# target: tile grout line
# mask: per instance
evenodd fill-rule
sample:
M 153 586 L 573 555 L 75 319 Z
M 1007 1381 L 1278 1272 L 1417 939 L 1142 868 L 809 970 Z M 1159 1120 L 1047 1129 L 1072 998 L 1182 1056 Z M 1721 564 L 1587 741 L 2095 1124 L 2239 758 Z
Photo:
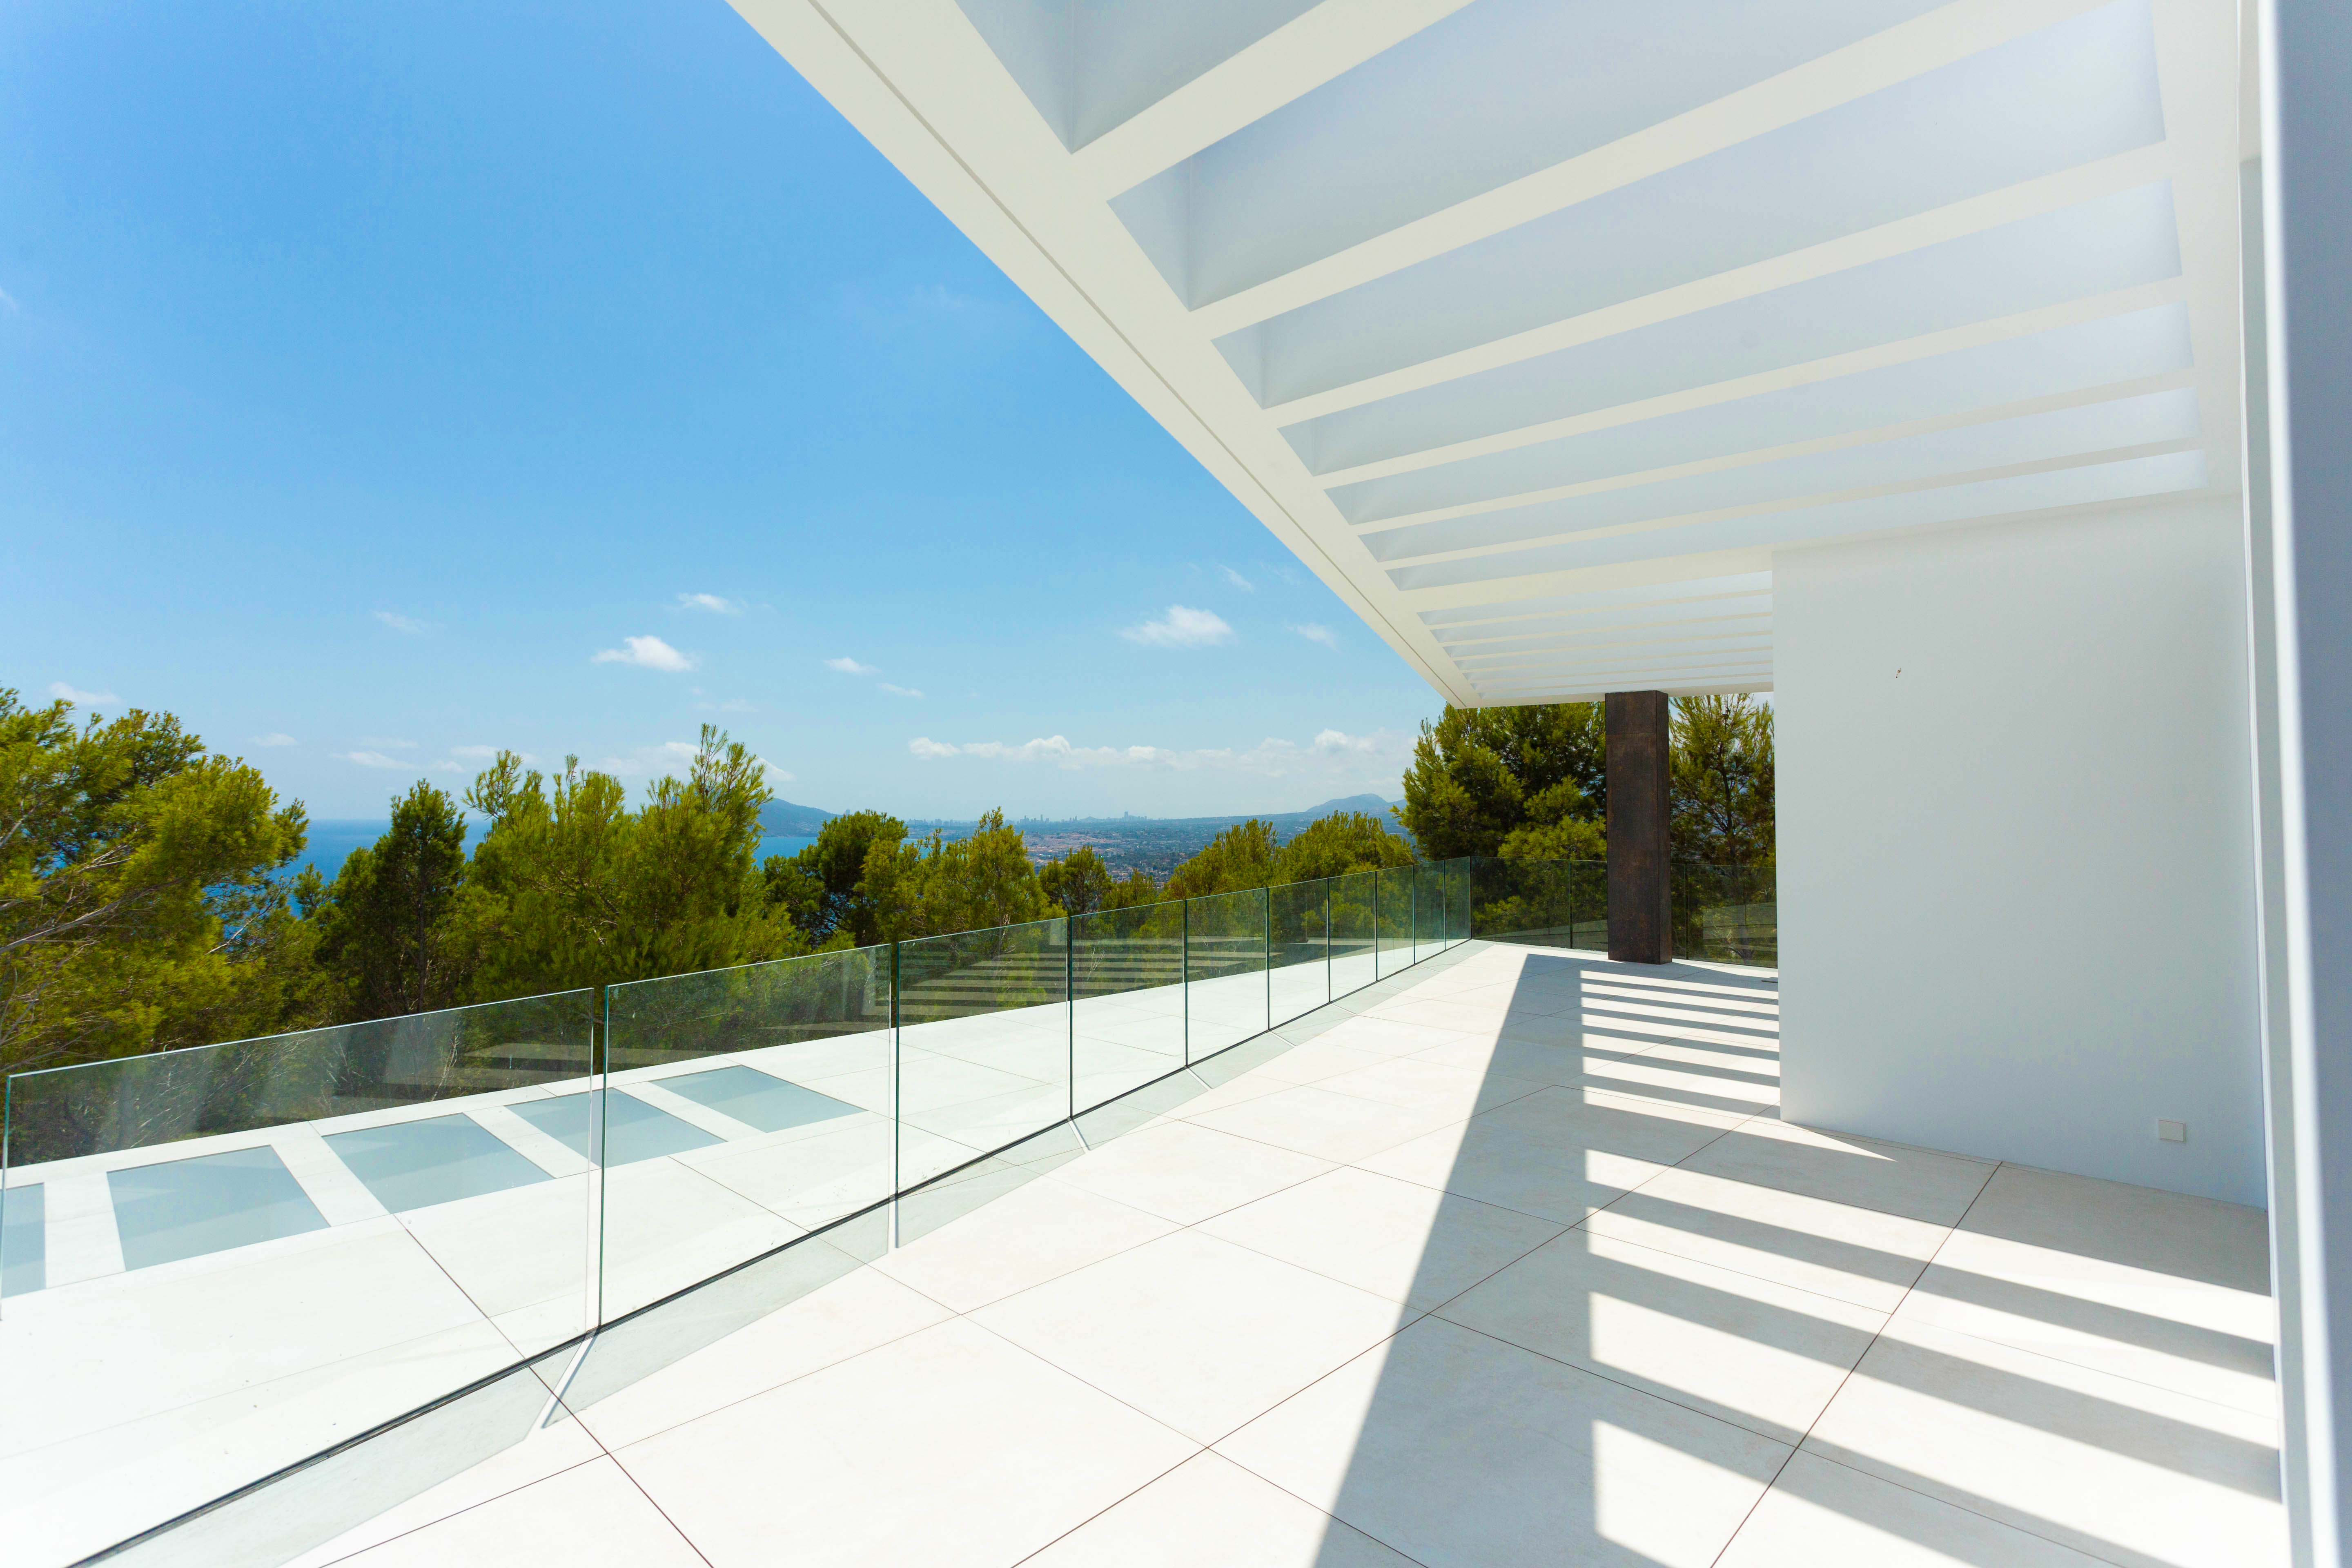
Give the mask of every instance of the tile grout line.
M 974 1326 L 990 1334 L 994 1339 L 1016 1350 L 1063 1375 L 1069 1376 L 1083 1385 L 1106 1397 L 1131 1410 L 1158 1426 L 1165 1426 L 1165 1423 L 1153 1416 L 1148 1412 L 1143 1411 L 1108 1391 L 1101 1389 L 1092 1383 L 1061 1366 L 1035 1352 L 1007 1339 L 982 1323 L 979 1323 L 972 1319 L 971 1312 L 961 1310 L 950 1306 L 918 1288 L 894 1277 L 886 1275 L 886 1278 L 890 1278 L 893 1283 L 909 1290 L 925 1300 L 929 1301 L 950 1314 L 949 1321 L 974 1321 Z M 1415 1309 L 1409 1303 L 1399 1303 L 1400 1315 L 1395 1326 L 1372 1345 L 1367 1347 L 1356 1355 L 1348 1358 L 1340 1363 L 1339 1367 L 1335 1367 L 1319 1377 L 1313 1380 L 1304 1387 L 1288 1394 L 1249 1417 L 1234 1427 L 1232 1432 L 1228 1432 L 1215 1441 L 1223 1441 L 1224 1436 L 1229 1436 L 1245 1427 L 1273 1410 L 1286 1403 L 1291 1399 L 1295 1398 L 1300 1394 L 1320 1383 L 1336 1372 L 1360 1359 L 1363 1355 L 1391 1342 L 1402 1333 L 1433 1314 L 1433 1309 Z M 625 1463 L 622 1461 L 618 1454 L 591 1429 L 582 1418 L 579 1412 L 572 1410 L 568 1404 L 563 1406 L 576 1423 L 580 1424 L 583 1434 L 593 1444 L 601 1457 L 612 1458 L 615 1465 L 629 1480 L 634 1488 L 639 1492 L 672 1529 L 704 1563 L 708 1563 L 710 1560 L 692 1542 L 670 1517 L 646 1489 L 644 1483 L 631 1472 Z M 825 1367 L 814 1368 L 795 1378 L 787 1379 L 783 1382 L 745 1395 L 741 1399 L 731 1401 L 727 1405 L 716 1407 L 710 1411 L 702 1412 L 687 1421 L 675 1424 L 671 1426 L 663 1428 L 658 1432 L 646 1434 L 644 1437 L 635 1440 L 643 1441 L 660 1435 L 664 1432 L 676 1430 L 679 1426 L 690 1424 L 693 1421 L 701 1419 L 703 1416 L 715 1414 L 719 1410 L 730 1408 L 749 1399 L 760 1397 L 763 1394 L 773 1392 L 777 1388 L 784 1387 L 805 1377 L 815 1375 L 816 1373 L 828 1370 L 832 1367 L 845 1364 L 849 1362 L 856 1360 L 894 1344 L 898 1343 L 908 1338 L 941 1325 L 936 1323 L 925 1325 L 921 1328 L 909 1331 L 907 1334 L 898 1335 L 879 1344 L 868 1347 L 854 1355 L 842 1358 L 838 1361 L 830 1363 Z M 1290 1183 L 1252 1198 L 1241 1204 L 1237 1204 L 1195 1221 L 1186 1222 L 1176 1222 L 1178 1231 L 1196 1229 L 1213 1220 L 1232 1213 L 1254 1204 L 1291 1190 L 1308 1182 L 1318 1179 L 1323 1175 L 1330 1173 L 1329 1169 L 1303 1178 L 1297 1182 Z M 1127 1499 L 1144 1489 L 1172 1472 L 1176 1468 L 1181 1468 L 1183 1464 L 1192 1462 L 1192 1459 L 1198 1458 L 1201 1453 L 1214 1452 L 1213 1443 L 1201 1444 L 1188 1435 L 1181 1432 L 1176 1432 L 1175 1428 L 1166 1428 L 1185 1440 L 1196 1444 L 1193 1454 L 1187 1456 L 1185 1459 L 1180 1460 L 1178 1464 L 1146 1481 L 1133 1491 L 1116 1500 L 1104 1510 L 1100 1510 L 1095 1515 L 1089 1516 L 1088 1520 L 1081 1521 L 1078 1525 L 1073 1527 L 1073 1531 L 1083 1526 L 1094 1518 L 1100 1517 L 1100 1512 L 1108 1512 L 1110 1508 L 1117 1507 L 1120 1502 L 1124 1502 Z M 567 1473 L 583 1464 L 591 1464 L 594 1462 L 593 1458 L 581 1460 L 578 1464 L 565 1467 L 546 1476 L 538 1478 L 519 1487 L 509 1489 L 491 1498 L 485 1499 L 471 1505 L 467 1509 L 456 1510 L 451 1513 L 442 1515 L 436 1519 L 419 1525 L 415 1529 L 419 1530 L 427 1528 L 432 1524 L 441 1522 L 446 1520 L 457 1517 L 461 1514 L 501 1499 L 513 1496 L 517 1492 L 526 1489 L 530 1486 L 536 1485 L 541 1480 L 551 1479 L 558 1476 Z M 1135 1243 L 1129 1247 L 1120 1248 L 1102 1258 L 1092 1259 L 1087 1264 L 1080 1265 L 1076 1268 L 1053 1276 L 1047 1279 L 1034 1282 L 1031 1285 L 1024 1287 L 1022 1290 L 1010 1292 L 1005 1296 L 997 1298 L 990 1302 L 982 1304 L 982 1308 L 974 1308 L 973 1311 L 983 1310 L 987 1306 L 992 1306 L 1002 1300 L 1009 1300 L 1038 1286 L 1054 1282 L 1054 1280 L 1065 1278 L 1069 1274 L 1076 1272 L 1085 1268 L 1091 1267 L 1093 1263 L 1106 1261 L 1110 1258 L 1118 1257 L 1132 1251 L 1141 1247 L 1149 1245 L 1150 1241 L 1160 1239 L 1163 1237 L 1152 1237 L 1143 1241 Z M 1481 1110 L 1474 1110 L 1469 1118 L 1464 1118 L 1465 1121 L 1474 1119 L 1476 1115 L 1483 1114 L 1485 1110 L 1494 1110 L 1526 1098 L 1529 1095 L 1539 1092 L 1544 1089 L 1553 1087 L 1568 1087 L 1566 1086 L 1555 1086 L 1538 1083 L 1532 1085 L 1526 1094 L 1515 1096 L 1509 1100 L 1500 1101 L 1494 1106 L 1489 1106 Z M 1305 1506 L 1315 1509 L 1315 1511 L 1335 1523 L 1359 1533 L 1366 1533 L 1360 1531 L 1354 1526 L 1349 1525 L 1343 1521 L 1339 1520 L 1336 1515 L 1329 1514 L 1328 1510 L 1318 1508 L 1303 1499 L 1297 1499 Z M 1265 1143 L 1259 1140 L 1250 1138 L 1244 1134 L 1226 1132 L 1226 1135 L 1240 1138 L 1244 1142 L 1258 1142 L 1261 1146 L 1278 1149 L 1285 1152 L 1300 1153 L 1304 1152 L 1286 1149 L 1281 1145 Z M 1318 1278 L 1330 1279 L 1330 1277 L 1318 1274 L 1316 1270 L 1307 1268 L 1303 1265 L 1298 1264 L 1287 1259 L 1268 1258 L 1270 1261 L 1286 1264 L 1290 1267 L 1301 1268 L 1302 1272 L 1315 1275 Z M 704 1175 L 706 1180 L 709 1182 L 711 1185 L 738 1196 L 743 1195 L 723 1183 L 711 1176 L 707 1173 L 697 1173 Z M 1526 1256 L 1527 1252 L 1521 1252 L 1501 1265 L 1485 1278 L 1491 1278 L 1493 1273 L 1498 1273 L 1511 1266 Z M 1339 1093 L 1347 1098 L 1359 1100 L 1367 1104 L 1387 1104 L 1388 1102 L 1371 1100 L 1368 1097 L 1349 1095 L 1344 1090 L 1334 1090 L 1331 1092 Z M 1709 1139 L 1706 1143 L 1700 1145 L 1701 1149 L 1710 1146 L 1726 1132 L 1736 1130 L 1737 1125 L 1743 1125 L 1745 1121 L 1753 1118 L 1744 1118 L 1741 1123 L 1736 1124 L 1734 1128 L 1724 1129 L 1717 1132 L 1715 1138 Z M 1330 1164 L 1330 1169 L 1357 1169 L 1353 1162 L 1335 1162 Z M 1415 1059 L 1419 1055 L 1419 1051 L 1406 1053 L 1402 1056 L 1387 1058 L 1386 1060 L 1396 1060 Z M 1167 1216 L 1151 1214 L 1149 1210 L 1137 1209 L 1136 1212 L 1144 1214 L 1153 1218 L 1167 1222 Z M 1276 1489 L 1285 1491 L 1286 1495 L 1297 1496 L 1263 1477 L 1257 1477 L 1262 1480 L 1266 1480 L 1266 1484 L 1277 1486 Z M 1410 993 L 1413 986 L 1410 985 L 1399 986 L 1398 992 L 1394 994 L 1405 994 Z M 1283 1086 L 1286 1088 L 1309 1087 L 1316 1087 L 1313 1085 L 1307 1085 L 1292 1084 L 1286 1081 Z M 1088 1192 L 1090 1196 L 1100 1198 L 1106 1194 L 1091 1193 L 1090 1189 L 1080 1188 L 1079 1190 Z M 1056 1173 L 1049 1172 L 1044 1173 L 1047 1179 L 1055 1179 Z M 1558 1238 L 1554 1237 L 1538 1244 L 1538 1247 L 1544 1245 L 1549 1245 L 1549 1240 Z M 1391 1547 L 1384 1541 L 1378 1543 L 1390 1550 L 1394 1551 L 1394 1547 Z M 1567 1229 L 1577 1228 L 1572 1226 L 1562 1228 L 1558 1234 L 1566 1234 Z M 1344 1286 L 1348 1286 L 1348 1282 L 1343 1280 L 1333 1280 L 1332 1282 Z M 758 1204 L 757 1200 L 750 1200 L 757 1206 L 764 1209 L 766 1205 Z M 1223 1129 L 1207 1128 L 1203 1130 L 1223 1132 Z M 386 1542 L 402 1538 L 401 1536 L 386 1537 Z M 1445 1126 L 1456 1125 L 1452 1122 L 1441 1123 L 1441 1129 Z M 1238 1463 L 1222 1455 L 1219 1458 L 1226 1458 L 1226 1463 Z M 1331 1026 L 1335 1027 L 1341 1026 L 1345 1020 L 1341 1021 Z M 415 1531 L 403 1531 L 401 1535 L 413 1534 Z M 1364 1016 L 1363 1013 L 1358 1012 L 1352 1016 L 1360 1017 Z M 1135 1208 L 1134 1205 L 1122 1205 L 1121 1207 Z M 1117 1199 L 1106 1199 L 1116 1204 L 1121 1201 Z M 1255 1249 L 1243 1247 L 1243 1249 L 1255 1252 Z M 1540 1220 L 1544 1216 L 1535 1215 L 1529 1216 Z M 1379 1541 L 1378 1537 L 1367 1536 L 1370 1540 Z M 1213 1237 L 1212 1240 L 1222 1240 L 1224 1238 Z M 1041 1551 L 1047 1549 L 1044 1545 L 1036 1550 Z M 1238 1243 L 1229 1243 L 1227 1245 L 1244 1246 Z M 562 1403 L 560 1394 L 557 1399 L 558 1404 Z M 1176 1234 L 1177 1230 L 1165 1233 L 1171 1235 Z M 1406 1557 L 1405 1561 L 1412 1562 L 1416 1560 Z M 1362 1287 L 1348 1287 L 1360 1290 Z M 1398 1555 L 1402 1558 L 1406 1555 L 1400 1552 Z M 1256 1472 L 1250 1471 L 1246 1473 L 1255 1476 Z M 1373 1151 L 1374 1155 L 1384 1151 Z M 1433 1189 L 1444 1193 L 1444 1188 Z M 1426 1136 L 1425 1132 L 1413 1136 Z M 1532 1247 L 1527 1250 L 1530 1252 L 1538 1248 Z M 1545 1221 L 1545 1223 L 1557 1224 L 1553 1221 Z M 1322 1158 L 1319 1156 L 1307 1156 L 1311 1158 Z M 1505 1205 L 1488 1205 L 1498 1207 L 1505 1207 Z M 1440 1047 L 1434 1047 L 1425 1048 L 1434 1049 Z M 1378 1062 L 1367 1065 L 1378 1066 Z M 1269 1092 L 1280 1092 L 1279 1089 Z M 1455 1292 L 1456 1298 L 1463 1292 Z M 1063 1535 L 1066 1535 L 1072 1531 L 1065 1531 Z M 362 1548 L 362 1552 L 373 1548 Z M 1693 1150 L 1694 1155 L 1700 1151 Z M 1505 1341 L 1497 1342 L 1509 1343 L 1510 1342 Z M 1651 1047 L 1644 1049 L 1653 1049 L 1656 1047 Z M 1268 1255 L 1257 1254 L 1262 1257 L 1268 1257 Z M 1034 1552 L 1027 1556 L 1035 1556 Z M 1448 965 L 1447 969 L 1451 969 L 1454 965 Z M 1412 1142 L 1409 1138 L 1402 1142 Z M 1053 1543 L 1049 1542 L 1045 1545 L 1049 1546 Z M 377 1542 L 373 1544 L 383 1544 L 386 1542 Z M 1027 1561 L 1026 1556 L 1020 1561 Z M 1386 1020 L 1391 1023 L 1398 1020 Z M 1369 1294 L 1378 1294 L 1373 1292 L 1365 1292 Z M 1474 1200 L 1474 1202 L 1480 1202 L 1484 1200 Z M 1453 1325 L 1460 1328 L 1464 1325 Z M 1527 1347 L 1516 1347 L 1523 1350 Z M 343 1561 L 348 1559 L 339 1559 L 336 1561 Z M 1055 1540 L 1063 1539 L 1060 1535 Z M 1076 1184 L 1066 1184 L 1073 1186 Z M 1297 1044 L 1308 1042 L 1294 1042 Z M 1685 1156 L 1685 1160 L 1692 1156 Z M 500 1331 L 502 1338 L 504 1331 Z M 1372 1157 L 1366 1154 L 1366 1158 Z M 1506 1212 L 1520 1212 L 1518 1211 L 1509 1211 Z M 1381 984 L 1375 981 L 1375 984 Z M 1455 1298 L 1448 1298 L 1449 1300 Z M 1369 1173 L 1375 1174 L 1379 1173 Z
M 1796 1444 L 1790 1446 L 1789 1451 L 1756 1500 L 1710 1563 L 1718 1563 L 1725 1552 L 1728 1552 L 1763 1502 L 1777 1487 L 1781 1476 L 1827 1415 L 1838 1397 L 1844 1392 L 1861 1363 L 1884 1336 L 1886 1326 L 1891 1324 L 1895 1316 L 1916 1290 L 1919 1280 L 1923 1279 L 1952 1237 L 1958 1232 L 1968 1216 L 2001 1169 L 2001 1163 L 1997 1161 L 1963 1209 L 1962 1213 L 1946 1230 L 1945 1235 L 1922 1266 L 1918 1274 L 1909 1285 L 1906 1286 L 1895 1307 L 1886 1313 L 1880 1329 L 1874 1331 L 1869 1342 L 1838 1382 L 1837 1386 L 1823 1403 Z M 1996 1524 L 2005 1524 L 2003 1521 L 1992 1520 L 1990 1515 L 1976 1514 L 1980 1518 L 1984 1518 Z M 1932 1494 L 1914 1493 L 1938 1501 L 1946 1500 L 1932 1498 Z M 1974 1513 L 1978 1510 L 1963 1509 L 1967 1512 Z M 2020 1531 L 2031 1535 L 2032 1531 Z M 1868 1472 L 1856 1471 L 1866 1476 Z M 2065 1545 L 2053 1541 L 2053 1544 Z M 1900 1485 L 1889 1481 L 1889 1485 Z M 1904 1488 L 1907 1491 L 1915 1489 Z

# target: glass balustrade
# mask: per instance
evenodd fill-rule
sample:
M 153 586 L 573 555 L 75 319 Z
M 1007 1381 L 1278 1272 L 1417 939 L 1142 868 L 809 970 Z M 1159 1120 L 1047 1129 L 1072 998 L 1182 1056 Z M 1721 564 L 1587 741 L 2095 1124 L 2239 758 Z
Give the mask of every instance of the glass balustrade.
M 1605 861 L 1500 860 L 1479 858 L 1422 868 L 1425 876 L 1450 879 L 1463 888 L 1465 934 L 1523 944 L 1606 952 L 1608 896 Z M 1774 866 L 1725 866 L 1676 861 L 1671 868 L 1669 895 L 1675 953 L 1682 958 L 1749 965 L 1778 966 L 1776 877 Z
M 93 1551 L 583 1333 L 595 1321 L 593 993 L 581 991 L 20 1074 L 7 1079 L 0 1217 L 0 1262 L 12 1331 L 53 1341 L 57 1350 L 8 1393 L 13 1440 L 70 1461 L 58 1481 L 89 1494 L 84 1516 L 110 1533 Z
M 1267 1007 L 1269 1026 L 1277 1026 L 1326 1004 L 1331 999 L 1333 981 L 1328 924 L 1330 881 L 1319 880 L 1267 889 Z
M 606 1079 L 602 1089 L 602 1164 L 604 1169 L 602 1312 L 606 1321 L 688 1287 L 891 1196 L 893 1183 L 891 979 L 888 947 L 870 947 L 614 985 L 606 990 Z
M 1186 1003 L 1188 1059 L 1198 1060 L 1264 1032 L 1268 1028 L 1267 964 L 1269 891 L 1264 888 L 1185 900 L 1187 927 Z
M 905 941 L 898 944 L 897 1106 L 899 1188 L 915 1186 L 1064 1121 L 1073 1114 L 1070 921 L 1055 920 Z
M 464 1389 L 492 1389 L 520 1411 L 535 1386 L 593 1399 L 877 1254 L 898 1224 L 902 1241 L 1082 1151 L 1077 1118 L 1189 1080 L 1249 1065 L 1237 1046 L 1484 930 L 1494 863 L 1413 866 L 869 947 L 8 1077 L 0 1114 L 0 1316 L 107 1353 L 58 1355 L 55 1387 L 12 1390 L 12 1401 L 55 1426 L 34 1437 L 77 1454 L 76 1484 L 138 1495 L 154 1518 L 87 1510 L 120 1540 Z M 1753 950 L 1755 889 L 1717 879 L 1698 910 L 1698 941 Z M 529 1427 L 500 1405 L 499 1431 Z
M 1372 984 L 1378 977 L 1378 906 L 1379 873 L 1367 869 L 1327 881 L 1331 977 L 1330 994 L 1334 1000 Z

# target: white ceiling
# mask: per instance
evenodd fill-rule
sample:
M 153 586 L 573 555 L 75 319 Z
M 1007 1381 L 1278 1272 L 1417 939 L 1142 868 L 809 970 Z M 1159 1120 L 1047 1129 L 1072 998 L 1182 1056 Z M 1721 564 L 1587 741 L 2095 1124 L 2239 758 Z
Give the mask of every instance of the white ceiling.
M 1688 693 L 1770 688 L 1774 553 L 1832 542 L 2237 489 L 2239 36 L 2231 0 L 734 0 L 790 61 L 1376 631 L 1454 703 L 1528 702 L 1645 688 Z

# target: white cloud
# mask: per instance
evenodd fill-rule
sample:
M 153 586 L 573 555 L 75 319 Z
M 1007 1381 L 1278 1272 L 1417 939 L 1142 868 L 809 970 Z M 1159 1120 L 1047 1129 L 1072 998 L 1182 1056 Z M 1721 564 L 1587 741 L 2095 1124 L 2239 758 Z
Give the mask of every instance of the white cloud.
M 627 755 L 610 757 L 596 765 L 601 771 L 621 776 L 648 776 L 658 773 L 682 773 L 690 767 L 698 750 L 696 743 L 679 740 L 651 746 L 639 747 Z
M 696 705 L 698 710 L 740 713 L 755 712 L 759 710 L 756 705 L 745 700 L 735 699 L 718 702 L 704 701 Z
M 1223 563 L 1217 563 L 1217 570 L 1228 583 L 1246 592 L 1255 592 L 1255 584 L 1236 570 Z
M 1129 640 L 1143 645 L 1175 647 L 1202 647 L 1231 641 L 1234 635 L 1229 624 L 1213 612 L 1172 605 L 1163 618 L 1123 629 L 1120 635 Z
M 451 756 L 458 758 L 482 760 L 495 759 L 498 748 L 487 745 L 465 745 L 449 748 Z
M 379 610 L 373 613 L 375 619 L 394 630 L 411 635 L 422 634 L 429 629 L 427 624 L 415 618 L 386 610 Z
M 921 699 L 925 694 L 919 689 L 901 687 L 888 682 L 880 682 L 880 689 L 887 692 L 909 698 Z
M 376 751 L 362 750 L 334 754 L 337 760 L 342 760 L 368 768 L 398 770 L 406 768 L 411 764 Z
M 796 775 L 761 757 L 761 762 L 767 777 L 772 781 L 788 783 L 795 781 Z
M 827 658 L 823 662 L 826 668 L 841 673 L 862 676 L 878 674 L 878 668 L 862 664 L 853 658 L 845 657 Z
M 682 673 L 695 668 L 696 659 L 678 651 L 657 636 L 625 637 L 624 647 L 601 650 L 593 656 L 593 662 L 626 664 L 671 673 Z
M 50 683 L 48 689 L 50 697 L 79 704 L 120 701 L 121 698 L 110 691 L 88 691 L 74 687 L 63 680 Z
M 4 306 L 12 312 L 20 310 L 19 302 L 5 289 L 0 289 L 0 306 Z
M 257 746 L 268 748 L 292 747 L 299 743 L 295 737 L 281 731 L 257 737 L 252 743 Z
M 743 613 L 745 608 L 743 602 L 707 593 L 680 593 L 676 599 L 677 607 L 730 616 L 738 616 Z
M 410 740 L 376 737 L 362 737 L 358 744 L 363 747 L 383 750 L 417 750 L 417 742 Z
M 1181 750 L 1148 745 L 1079 747 L 1062 735 L 1033 739 L 1016 745 L 993 741 L 952 744 L 919 737 L 908 743 L 911 755 L 926 763 L 961 756 L 1020 764 L 1045 763 L 1065 770 L 1138 768 L 1167 772 L 1225 772 L 1262 777 L 1314 777 L 1353 787 L 1390 789 L 1411 758 L 1412 738 L 1385 731 L 1360 737 L 1327 727 L 1307 744 L 1270 737 L 1247 749 L 1205 748 Z
M 1339 647 L 1337 635 L 1329 626 L 1318 623 L 1308 623 L 1291 626 L 1290 630 L 1307 640 L 1318 643 L 1337 651 Z

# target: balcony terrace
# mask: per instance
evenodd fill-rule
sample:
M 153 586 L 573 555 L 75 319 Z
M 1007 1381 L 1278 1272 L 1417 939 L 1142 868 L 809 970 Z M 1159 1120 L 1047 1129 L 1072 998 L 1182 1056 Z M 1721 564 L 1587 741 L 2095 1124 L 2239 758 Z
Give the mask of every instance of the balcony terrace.
M 1624 965 L 1586 952 L 1468 941 L 912 1194 L 897 1207 L 836 1226 L 608 1330 L 596 1340 L 128 1550 L 125 1561 L 289 1561 L 273 1544 L 308 1535 L 299 1564 L 602 1563 L 2256 1563 L 2284 1561 L 2263 1215 L 2227 1204 L 1807 1130 L 1778 1119 L 1778 976 L 1727 964 Z M 430 1480 L 471 1435 L 491 1456 L 362 1520 L 358 1468 Z M 13 1514 L 40 1513 L 12 1464 Z

